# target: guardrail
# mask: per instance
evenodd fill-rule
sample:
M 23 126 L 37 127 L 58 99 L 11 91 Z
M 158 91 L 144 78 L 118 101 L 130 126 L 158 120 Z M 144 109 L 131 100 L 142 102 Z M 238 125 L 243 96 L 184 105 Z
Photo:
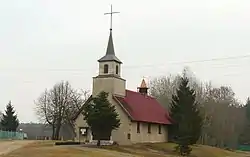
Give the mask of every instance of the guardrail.
M 25 136 L 25 133 L 21 132 L 17 132 L 7 131 L 0 130 L 0 140 L 5 139 L 19 140 L 23 140 Z

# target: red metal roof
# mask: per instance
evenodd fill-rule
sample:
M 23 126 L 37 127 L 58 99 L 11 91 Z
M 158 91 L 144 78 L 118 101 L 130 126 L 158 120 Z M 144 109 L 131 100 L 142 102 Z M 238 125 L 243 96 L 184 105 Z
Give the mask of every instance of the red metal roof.
M 141 93 L 128 90 L 126 90 L 126 96 L 124 97 L 114 96 L 116 101 L 123 107 L 132 120 L 137 121 L 154 123 L 163 124 L 171 124 L 169 114 L 163 106 L 154 98 L 150 96 L 141 94 Z

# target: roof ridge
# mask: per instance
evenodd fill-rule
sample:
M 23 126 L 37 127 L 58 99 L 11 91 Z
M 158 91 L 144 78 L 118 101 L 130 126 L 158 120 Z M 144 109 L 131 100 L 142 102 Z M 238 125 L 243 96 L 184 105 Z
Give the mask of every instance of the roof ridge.
M 126 91 L 132 92 L 138 94 L 139 96 L 139 94 L 145 97 L 152 98 L 150 99 L 155 99 L 157 98 L 150 96 L 152 95 L 142 95 L 141 93 L 134 91 L 126 89 Z

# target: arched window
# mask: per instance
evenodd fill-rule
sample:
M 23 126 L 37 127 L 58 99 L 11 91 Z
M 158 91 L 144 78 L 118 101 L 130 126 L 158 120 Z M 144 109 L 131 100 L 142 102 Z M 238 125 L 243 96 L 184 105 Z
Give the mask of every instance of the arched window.
M 108 72 L 108 64 L 105 64 L 104 67 L 104 73 L 107 74 Z
M 116 65 L 116 73 L 118 76 L 119 69 L 118 65 Z

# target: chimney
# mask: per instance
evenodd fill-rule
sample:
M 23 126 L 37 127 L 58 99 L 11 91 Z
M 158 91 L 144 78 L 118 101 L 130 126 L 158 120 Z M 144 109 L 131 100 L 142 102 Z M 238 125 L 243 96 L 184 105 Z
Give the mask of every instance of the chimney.
M 142 94 L 147 95 L 148 93 L 148 88 L 144 79 L 143 79 L 141 83 L 140 87 L 136 88 L 140 91 L 137 91 Z

